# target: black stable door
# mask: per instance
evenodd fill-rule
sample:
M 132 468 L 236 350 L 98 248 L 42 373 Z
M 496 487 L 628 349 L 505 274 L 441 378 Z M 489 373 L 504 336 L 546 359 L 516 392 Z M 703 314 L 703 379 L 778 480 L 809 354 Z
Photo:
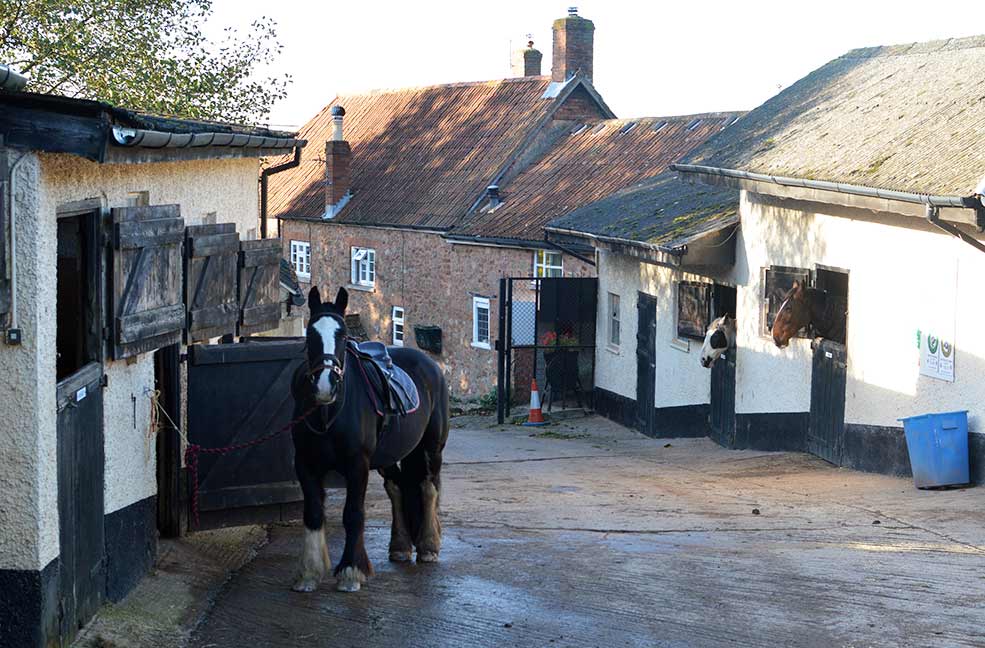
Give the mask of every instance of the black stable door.
M 827 461 L 837 465 L 841 462 L 844 440 L 844 419 L 847 367 L 847 354 L 845 345 L 829 340 L 819 339 L 812 343 L 813 352 L 810 415 L 810 420 L 807 439 L 807 451 Z
M 655 349 L 657 301 L 654 296 L 639 292 L 637 304 L 638 313 L 637 344 L 637 427 L 644 434 L 652 434 L 655 427 Z

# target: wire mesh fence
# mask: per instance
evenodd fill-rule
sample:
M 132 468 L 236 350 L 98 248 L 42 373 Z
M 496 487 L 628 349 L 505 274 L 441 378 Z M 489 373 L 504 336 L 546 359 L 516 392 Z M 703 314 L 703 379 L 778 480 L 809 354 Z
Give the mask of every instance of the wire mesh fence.
M 499 372 L 497 389 L 499 421 L 504 422 L 511 406 L 529 402 L 531 383 L 536 381 L 545 409 L 574 404 L 584 408 L 591 408 L 594 386 L 597 278 L 552 278 L 520 277 L 502 279 L 499 319 Z

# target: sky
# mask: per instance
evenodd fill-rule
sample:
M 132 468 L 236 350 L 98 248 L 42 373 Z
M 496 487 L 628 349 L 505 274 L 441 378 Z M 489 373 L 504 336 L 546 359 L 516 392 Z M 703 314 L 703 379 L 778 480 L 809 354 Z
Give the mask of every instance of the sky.
M 529 33 L 544 55 L 543 74 L 550 74 L 552 20 L 565 16 L 570 5 L 595 23 L 594 85 L 618 117 L 658 116 L 750 109 L 833 58 L 858 47 L 932 40 L 985 33 L 975 2 L 944 0 L 914 2 L 877 0 L 832 1 L 710 0 L 669 2 L 625 0 L 498 0 L 494 2 L 415 0 L 399 2 L 364 0 L 214 0 L 214 13 L 206 32 L 218 36 L 222 27 L 247 28 L 252 20 L 264 15 L 276 19 L 283 52 L 266 74 L 294 76 L 287 98 L 275 105 L 269 123 L 276 127 L 299 127 L 338 94 L 357 91 L 510 77 L 510 50 L 524 46 Z

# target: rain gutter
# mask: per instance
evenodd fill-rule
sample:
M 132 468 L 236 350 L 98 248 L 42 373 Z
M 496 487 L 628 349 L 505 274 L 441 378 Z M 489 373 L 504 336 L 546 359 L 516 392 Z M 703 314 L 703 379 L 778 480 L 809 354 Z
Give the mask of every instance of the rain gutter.
M 112 126 L 113 142 L 120 146 L 157 149 L 172 148 L 223 147 L 266 149 L 284 149 L 305 145 L 306 141 L 293 138 L 267 136 L 253 134 L 226 132 L 181 133 Z
M 943 207 L 975 210 L 978 227 L 980 231 L 985 227 L 985 207 L 978 196 L 956 196 L 924 194 L 877 188 L 851 184 L 773 175 L 707 166 L 686 164 L 672 164 L 670 169 L 683 173 L 691 173 L 768 183 L 783 186 L 825 191 L 869 198 L 874 198 L 926 205 L 925 217 L 928 222 L 945 232 L 962 240 L 980 251 L 985 253 L 985 244 L 950 223 L 939 219 L 939 210 Z

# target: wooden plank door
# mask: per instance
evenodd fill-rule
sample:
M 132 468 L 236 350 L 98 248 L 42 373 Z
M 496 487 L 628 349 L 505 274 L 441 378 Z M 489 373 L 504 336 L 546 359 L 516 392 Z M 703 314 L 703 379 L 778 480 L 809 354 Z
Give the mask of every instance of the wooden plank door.
M 657 301 L 655 297 L 639 291 L 637 305 L 638 312 L 637 347 L 637 427 L 643 434 L 654 435 L 655 423 L 655 346 Z
M 237 278 L 240 244 L 239 236 L 233 223 L 188 226 L 185 231 L 185 246 L 184 301 L 187 308 L 186 343 L 207 341 L 214 338 L 235 334 L 239 316 Z
M 178 205 L 113 208 L 111 317 L 112 335 L 112 354 L 114 359 L 126 358 L 157 349 L 180 341 L 186 317 L 182 291 L 182 244 L 184 237 L 184 225 Z
M 57 388 L 57 454 L 60 563 L 59 584 L 61 637 L 67 644 L 103 603 L 105 589 L 104 502 L 104 463 L 102 365 L 93 361 L 59 382 Z
M 810 417 L 807 439 L 807 451 L 833 464 L 840 465 L 842 457 L 844 441 L 844 416 L 847 372 L 847 353 L 845 345 L 829 340 L 820 339 L 811 344 L 814 351 L 812 371 Z
M 188 434 L 190 442 L 207 447 L 223 447 L 250 441 L 281 428 L 292 419 L 293 401 L 290 386 L 295 371 L 304 361 L 305 338 L 287 340 L 251 341 L 233 344 L 199 345 L 189 347 L 187 403 Z M 292 438 L 288 431 L 261 445 L 223 455 L 204 454 L 199 457 L 199 494 L 200 528 L 284 519 L 292 508 L 288 505 L 301 501 L 301 495 L 294 472 Z
M 239 335 L 245 336 L 274 329 L 279 326 L 281 313 L 279 275 L 282 252 L 281 239 L 262 239 L 241 242 L 239 285 Z
M 735 426 L 736 351 L 734 344 L 726 350 L 711 367 L 710 426 L 713 440 L 724 447 L 730 447 L 734 446 Z

